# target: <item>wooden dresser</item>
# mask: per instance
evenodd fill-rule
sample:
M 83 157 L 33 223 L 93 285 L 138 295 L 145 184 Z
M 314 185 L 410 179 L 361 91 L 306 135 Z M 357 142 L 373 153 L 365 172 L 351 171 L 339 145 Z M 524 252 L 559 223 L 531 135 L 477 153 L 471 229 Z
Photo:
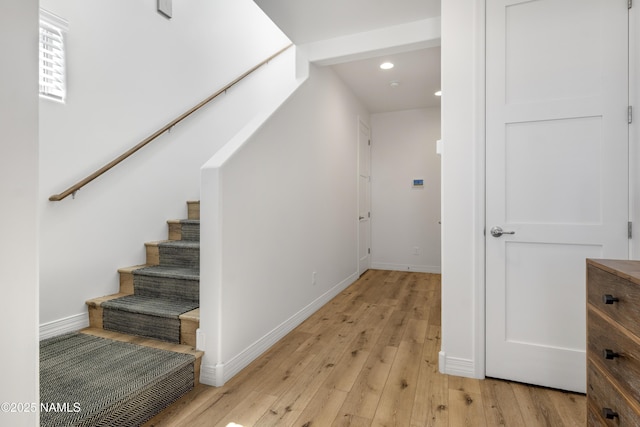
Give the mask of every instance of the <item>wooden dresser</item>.
M 600 260 L 587 260 L 587 420 L 589 426 L 640 426 L 640 261 Z

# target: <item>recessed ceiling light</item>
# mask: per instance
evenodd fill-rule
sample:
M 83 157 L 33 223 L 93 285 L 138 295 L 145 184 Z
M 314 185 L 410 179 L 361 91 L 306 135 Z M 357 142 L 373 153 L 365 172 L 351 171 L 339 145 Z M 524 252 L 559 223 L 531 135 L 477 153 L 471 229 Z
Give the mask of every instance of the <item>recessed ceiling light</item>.
M 394 64 L 390 62 L 385 62 L 380 65 L 380 68 L 384 70 L 392 69 L 394 66 Z
M 442 92 L 443 91 L 439 90 L 435 92 L 434 95 L 439 97 L 442 96 Z

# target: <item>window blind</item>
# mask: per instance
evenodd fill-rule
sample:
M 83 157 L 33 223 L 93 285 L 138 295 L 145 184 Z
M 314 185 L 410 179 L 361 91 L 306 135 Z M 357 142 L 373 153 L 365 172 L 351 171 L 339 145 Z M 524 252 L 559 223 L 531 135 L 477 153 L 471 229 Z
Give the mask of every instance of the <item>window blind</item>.
M 41 95 L 60 101 L 64 101 L 66 94 L 64 35 L 60 28 L 41 20 L 40 25 L 39 48 L 39 88 Z

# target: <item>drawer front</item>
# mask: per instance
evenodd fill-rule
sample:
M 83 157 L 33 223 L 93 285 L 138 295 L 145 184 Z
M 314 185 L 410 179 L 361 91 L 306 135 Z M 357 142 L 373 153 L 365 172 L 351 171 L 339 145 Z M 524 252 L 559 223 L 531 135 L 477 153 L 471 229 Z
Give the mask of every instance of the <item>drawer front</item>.
M 588 330 L 587 351 L 590 360 L 596 360 L 605 371 L 612 378 L 636 400 L 640 402 L 640 346 L 625 334 L 616 326 L 608 322 L 592 309 L 588 308 Z M 604 354 L 605 350 L 610 350 L 609 355 L 610 359 L 605 358 Z
M 622 326 L 630 331 L 636 336 L 640 336 L 640 286 L 588 264 L 587 273 L 587 294 L 588 302 L 606 314 Z M 618 299 L 618 301 L 611 304 L 605 304 L 603 298 L 606 294 Z
M 607 425 L 616 426 L 629 426 L 640 427 L 640 412 L 635 411 L 624 398 L 616 390 L 610 383 L 604 374 L 596 368 L 593 364 L 589 364 L 587 370 L 587 384 L 588 404 L 598 412 L 605 419 L 602 415 L 605 407 L 616 413 L 616 417 L 612 419 L 606 419 Z

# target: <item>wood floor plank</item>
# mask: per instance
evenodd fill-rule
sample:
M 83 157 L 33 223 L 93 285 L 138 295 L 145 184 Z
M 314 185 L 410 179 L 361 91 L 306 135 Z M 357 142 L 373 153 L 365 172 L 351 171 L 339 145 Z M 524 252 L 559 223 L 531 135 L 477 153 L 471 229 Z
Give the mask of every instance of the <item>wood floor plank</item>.
M 484 414 L 484 408 L 481 394 L 449 388 L 449 426 L 487 427 L 487 423 Z
M 578 427 L 586 425 L 587 417 L 587 409 L 583 402 L 584 402 L 585 396 L 558 390 L 547 389 L 546 392 L 550 397 L 562 420 L 565 426 Z
M 428 328 L 424 345 L 413 408 L 411 418 L 411 427 L 426 426 L 449 426 L 448 406 L 449 398 L 448 392 L 449 386 L 448 382 L 451 377 L 439 373 L 438 363 L 440 346 L 440 327 L 429 326 Z
M 515 395 L 522 413 L 524 422 L 527 427 L 553 427 L 565 425 L 551 399 L 544 388 L 538 388 L 518 383 L 512 383 Z
M 262 415 L 264 414 L 277 398 L 277 396 L 253 392 L 248 395 L 247 399 L 239 404 L 224 416 L 213 426 L 218 427 L 225 427 L 231 423 L 232 423 L 242 426 L 253 426 Z
M 372 426 L 387 426 L 391 425 L 400 426 L 409 426 L 410 422 L 417 385 L 418 376 L 423 345 L 416 342 L 402 341 L 399 347 L 386 383 L 381 396 L 379 404 L 373 419 Z
M 586 399 L 584 395 L 568 393 L 494 379 L 480 380 L 448 376 L 439 373 L 438 363 L 441 346 L 440 276 L 435 274 L 370 270 L 222 387 L 199 386 L 148 422 L 144 426 L 208 427 L 232 422 L 245 426 L 322 426 L 404 426 L 417 427 L 504 426 L 523 427 L 554 426 L 582 426 L 586 417 Z
M 487 379 L 480 382 L 480 387 L 482 392 L 483 398 L 485 417 L 489 426 L 498 426 L 515 427 L 525 425 L 519 405 L 510 382 L 491 379 Z
M 386 383 L 397 351 L 397 347 L 386 346 L 371 354 L 357 378 L 343 405 L 340 409 L 340 413 L 344 418 L 356 417 L 371 420 L 374 416 L 383 390 Z
M 321 387 L 313 397 L 310 402 L 294 423 L 294 425 L 307 427 L 314 426 L 329 426 L 333 423 L 340 408 L 346 398 L 347 392 L 333 388 L 327 387 Z

